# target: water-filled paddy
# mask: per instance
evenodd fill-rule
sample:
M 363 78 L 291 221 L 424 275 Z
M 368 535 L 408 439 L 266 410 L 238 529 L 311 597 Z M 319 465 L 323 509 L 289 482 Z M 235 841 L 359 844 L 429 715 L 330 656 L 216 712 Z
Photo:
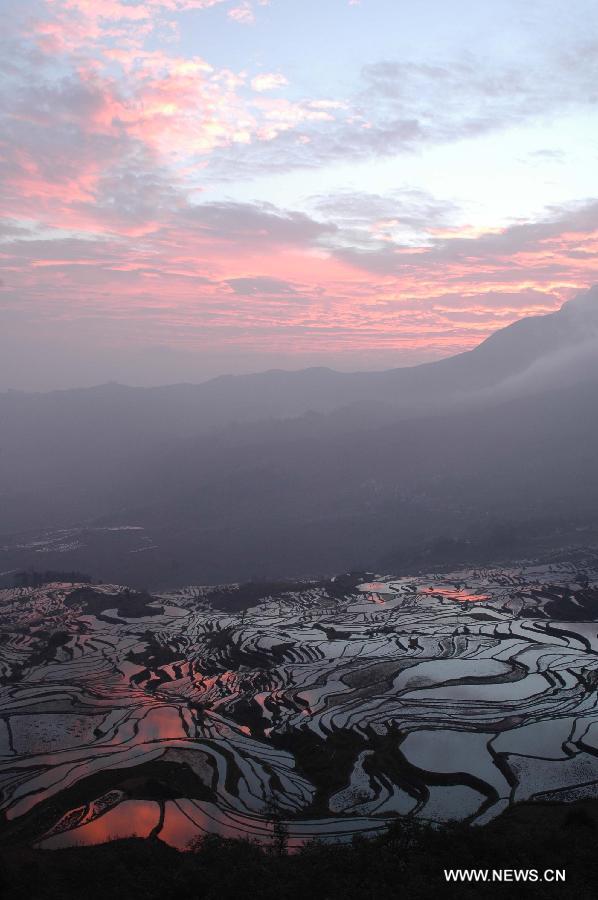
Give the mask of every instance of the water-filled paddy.
M 293 843 L 316 836 L 344 838 L 358 831 L 376 831 L 398 814 L 432 820 L 486 821 L 516 800 L 574 799 L 598 796 L 597 623 L 591 618 L 598 577 L 588 563 L 581 578 L 576 566 L 557 564 L 512 570 L 461 572 L 411 579 L 381 576 L 349 580 L 342 590 L 333 582 L 302 584 L 260 594 L 253 585 L 245 603 L 242 588 L 194 588 L 153 597 L 136 595 L 114 586 L 85 587 L 60 584 L 0 591 L 0 800 L 5 834 L 21 836 L 49 848 L 100 842 L 127 835 L 154 836 L 181 848 L 206 831 L 269 840 L 274 816 L 286 821 Z

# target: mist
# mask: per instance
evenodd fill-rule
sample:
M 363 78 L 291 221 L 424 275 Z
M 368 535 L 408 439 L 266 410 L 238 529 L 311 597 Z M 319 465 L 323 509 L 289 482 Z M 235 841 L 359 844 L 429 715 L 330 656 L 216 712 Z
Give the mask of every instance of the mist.
M 458 557 L 477 559 L 496 549 L 496 534 L 510 528 L 522 551 L 556 543 L 577 530 L 597 527 L 598 483 L 592 450 L 598 437 L 596 418 L 589 414 L 598 384 L 598 340 L 595 335 L 598 294 L 594 288 L 553 314 L 524 319 L 498 332 L 471 352 L 414 367 L 347 373 L 321 368 L 222 377 L 200 383 L 136 389 L 114 383 L 94 388 L 44 393 L 8 392 L 0 396 L 2 435 L 0 463 L 2 571 L 38 565 L 41 552 L 48 565 L 88 571 L 95 576 L 151 586 L 246 579 L 260 573 L 267 577 L 304 576 L 360 567 L 374 569 L 392 558 L 406 567 L 439 542 L 451 542 Z

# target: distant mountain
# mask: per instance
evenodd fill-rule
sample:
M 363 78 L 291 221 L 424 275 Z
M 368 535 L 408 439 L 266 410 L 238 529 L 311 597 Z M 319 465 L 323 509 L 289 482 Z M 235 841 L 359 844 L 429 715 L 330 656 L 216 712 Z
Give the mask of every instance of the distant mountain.
M 233 422 L 300 416 L 309 411 L 328 412 L 347 406 L 374 404 L 387 405 L 395 412 L 410 413 L 433 409 L 474 394 L 481 389 L 494 388 L 546 360 L 562 357 L 564 367 L 574 362 L 566 357 L 598 339 L 598 284 L 551 314 L 525 318 L 493 334 L 476 348 L 438 362 L 374 372 L 341 373 L 323 367 L 295 371 L 273 370 L 252 375 L 218 377 L 200 385 L 184 384 L 152 388 L 134 388 L 112 383 L 93 388 L 34 394 L 10 391 L 0 395 L 0 421 L 5 429 L 50 425 L 56 434 L 66 427 L 73 433 L 91 429 L 100 438 L 102 427 L 116 427 L 158 438 L 175 434 L 207 433 Z
M 550 315 L 524 319 L 494 334 L 474 350 L 436 363 L 383 372 L 343 374 L 324 369 L 219 378 L 205 384 L 137 390 L 119 385 L 35 395 L 12 392 L 0 396 L 0 534 L 86 525 L 87 532 L 78 549 L 43 554 L 44 568 L 74 568 L 108 577 L 148 584 L 317 573 L 393 560 L 405 550 L 444 541 L 466 543 L 483 535 L 519 533 L 524 523 L 536 522 L 539 530 L 584 527 L 598 519 L 597 419 L 594 400 L 598 393 L 598 288 L 591 289 Z M 4 558 L 0 552 L 0 570 L 39 562 L 41 547 L 15 552 L 16 539 L 7 538 Z M 106 532 L 121 543 L 100 550 L 97 530 L 133 524 L 144 530 L 144 545 L 133 548 L 128 532 Z

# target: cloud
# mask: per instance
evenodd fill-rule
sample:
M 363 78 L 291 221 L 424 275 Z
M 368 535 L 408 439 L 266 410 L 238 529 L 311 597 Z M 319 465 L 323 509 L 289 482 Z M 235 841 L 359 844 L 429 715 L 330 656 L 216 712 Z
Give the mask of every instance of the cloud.
M 309 203 L 316 213 L 339 224 L 341 241 L 354 247 L 371 248 L 373 241 L 395 244 L 401 241 L 427 244 L 430 233 L 435 229 L 452 224 L 461 213 L 457 204 L 446 200 L 440 200 L 422 189 L 405 187 L 384 195 L 355 191 L 347 191 L 311 197 Z
M 53 125 L 87 123 L 95 132 L 136 138 L 176 164 L 184 162 L 206 181 L 250 178 L 265 172 L 286 172 L 297 169 L 411 153 L 425 146 L 461 140 L 524 122 L 554 110 L 596 104 L 595 84 L 598 67 L 587 46 L 578 47 L 577 57 L 567 48 L 553 54 L 544 67 L 519 65 L 492 67 L 473 55 L 431 63 L 385 60 L 364 66 L 352 93 L 341 97 L 293 99 L 261 96 L 289 85 L 284 73 L 251 73 L 215 67 L 199 56 L 183 56 L 145 44 L 155 29 L 171 33 L 181 12 L 200 11 L 217 6 L 225 0 L 149 0 L 130 4 L 119 0 L 63 0 L 30 7 L 38 12 L 30 31 L 43 55 L 33 64 L 31 41 L 15 43 L 8 57 L 30 54 L 24 63 L 21 107 L 48 118 L 54 108 L 60 113 Z M 254 17 L 255 5 L 247 2 L 222 8 L 242 22 Z
M 253 277 L 239 277 L 227 280 L 228 284 L 236 294 L 247 296 L 252 296 L 264 294 L 287 295 L 297 295 L 297 288 L 291 283 L 285 280 L 272 278 L 268 276 L 255 276 Z
M 241 2 L 228 10 L 227 15 L 230 19 L 240 24 L 247 25 L 253 25 L 256 20 L 256 16 L 254 6 L 249 0 L 241 0 Z M 257 5 L 262 6 L 270 6 L 270 0 L 257 0 Z
M 292 133 L 281 129 L 268 143 L 254 143 L 228 149 L 212 159 L 208 172 L 213 178 L 226 180 L 232 172 L 247 178 L 266 172 L 272 173 L 330 165 L 339 160 L 346 162 L 413 153 L 424 147 L 445 144 L 476 137 L 540 120 L 547 116 L 582 108 L 597 108 L 598 96 L 594 86 L 598 78 L 598 55 L 594 44 L 586 43 L 573 49 L 564 47 L 548 52 L 543 62 L 530 66 L 524 63 L 496 66 L 470 53 L 460 58 L 428 62 L 385 60 L 363 66 L 353 94 L 336 101 L 335 113 L 322 121 L 297 119 Z
M 178 349 L 253 354 L 288 353 L 290 358 L 328 359 L 328 354 L 392 363 L 398 353 L 406 362 L 471 347 L 492 330 L 526 313 L 552 310 L 579 288 L 597 280 L 598 201 L 550 208 L 534 221 L 486 230 L 475 229 L 457 204 L 410 185 L 380 193 L 349 189 L 310 197 L 302 210 L 227 196 L 214 182 L 235 182 L 261 174 L 397 155 L 495 130 L 580 104 L 595 106 L 595 60 L 591 53 L 552 50 L 550 72 L 523 63 L 495 69 L 474 56 L 431 63 L 385 60 L 366 66 L 342 96 L 301 96 L 299 85 L 289 87 L 284 73 L 249 66 L 229 68 L 196 54 L 186 54 L 175 44 L 178 16 L 221 6 L 220 15 L 244 5 L 208 0 L 96 0 L 63 0 L 53 3 L 25 0 L 8 11 L 4 53 L 0 54 L 0 201 L 7 217 L 0 229 L 0 260 L 4 277 L 3 308 L 11 314 L 5 342 L 26 341 L 36 326 L 52 341 L 63 335 L 104 346 L 170 345 Z
M 549 208 L 544 217 L 534 222 L 527 222 L 489 231 L 461 235 L 465 228 L 432 228 L 425 244 L 418 246 L 405 245 L 395 241 L 380 242 L 375 235 L 369 237 L 363 236 L 360 247 L 338 244 L 336 252 L 344 260 L 379 274 L 402 274 L 414 267 L 418 269 L 426 266 L 435 271 L 442 267 L 459 267 L 461 278 L 480 278 L 482 272 L 486 279 L 515 277 L 521 279 L 523 272 L 539 277 L 559 272 L 561 278 L 566 280 L 566 273 L 576 269 L 578 273 L 596 271 L 595 252 L 598 245 L 598 200 L 590 200 L 573 206 Z
M 176 17 L 179 13 L 206 10 L 229 2 L 229 0 L 140 0 L 136 2 L 121 0 L 47 0 L 40 3 L 24 0 L 24 8 L 31 8 L 31 22 L 40 47 L 49 52 L 80 52 L 86 48 L 111 45 L 116 41 L 120 46 L 141 47 L 148 36 L 163 30 L 176 31 Z
M 50 335 L 57 326 L 74 334 L 93 333 L 100 344 L 128 339 L 146 345 L 156 341 L 187 349 L 243 347 L 247 353 L 268 354 L 274 348 L 298 358 L 348 354 L 382 354 L 389 366 L 394 352 L 406 360 L 426 354 L 442 355 L 475 345 L 490 332 L 523 315 L 553 310 L 576 290 L 597 280 L 598 203 L 589 203 L 574 209 L 553 210 L 544 220 L 470 238 L 439 236 L 423 247 L 405 246 L 367 235 L 366 210 L 379 214 L 381 197 L 344 195 L 320 200 L 320 218 L 266 204 L 227 202 L 166 204 L 156 228 L 140 235 L 122 233 L 111 237 L 65 238 L 59 231 L 40 241 L 28 234 L 6 233 L 2 253 L 11 287 L 3 303 L 13 313 L 12 336 L 25 335 L 35 322 Z M 410 201 L 433 205 L 433 198 L 412 193 Z M 359 251 L 350 245 L 356 231 L 363 231 Z M 350 218 L 349 225 L 338 217 L 339 205 Z M 335 221 L 324 218 L 324 209 Z
M 258 92 L 263 92 L 273 90 L 288 85 L 288 81 L 286 77 L 280 73 L 263 73 L 254 77 L 251 81 L 251 87 Z
M 282 210 L 269 203 L 242 203 L 229 201 L 191 205 L 182 210 L 177 220 L 179 224 L 209 237 L 231 243 L 242 241 L 245 246 L 273 246 L 285 244 L 296 246 L 305 246 L 311 244 L 324 235 L 333 234 L 336 230 L 335 224 L 319 222 L 300 212 Z
M 287 85 L 283 73 L 259 73 L 252 78 L 248 72 L 213 66 L 202 57 L 177 55 L 170 49 L 145 49 L 137 24 L 147 19 L 155 24 L 154 16 L 185 10 L 207 8 L 215 3 L 152 2 L 132 4 L 117 2 L 88 3 L 83 0 L 69 0 L 65 3 L 42 4 L 49 17 L 35 19 L 28 42 L 21 35 L 9 40 L 2 58 L 5 73 L 0 90 L 0 129 L 3 136 L 3 173 L 6 210 L 31 216 L 37 202 L 41 220 L 75 220 L 68 202 L 106 207 L 106 201 L 99 195 L 133 160 L 143 158 L 145 175 L 152 166 L 164 176 L 165 167 L 170 167 L 170 179 L 178 191 L 197 190 L 205 183 L 205 167 L 210 156 L 237 144 L 266 143 L 304 123 L 331 121 L 336 104 L 319 99 L 295 100 L 263 96 L 269 91 Z M 134 22 L 138 42 L 122 44 L 113 31 L 114 22 L 126 30 Z M 48 45 L 48 25 L 58 28 L 56 16 L 63 32 L 60 42 Z
M 238 23 L 247 25 L 254 24 L 255 20 L 255 16 L 252 4 L 246 0 L 245 1 L 234 7 L 228 10 L 227 14 L 229 18 Z

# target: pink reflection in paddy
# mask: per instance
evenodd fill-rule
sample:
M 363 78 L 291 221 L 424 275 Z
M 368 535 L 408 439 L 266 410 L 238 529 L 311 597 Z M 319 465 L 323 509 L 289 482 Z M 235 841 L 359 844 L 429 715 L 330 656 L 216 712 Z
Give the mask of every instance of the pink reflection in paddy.
M 197 801 L 186 798 L 181 798 L 175 801 L 166 801 L 165 806 L 164 822 L 159 834 L 160 840 L 181 850 L 187 849 L 190 841 L 207 833 L 217 834 L 227 838 L 246 838 L 250 836 L 259 841 L 270 841 L 272 836 L 272 824 L 266 819 L 253 816 L 248 816 L 223 809 L 209 802 Z
M 389 584 L 382 582 L 371 582 L 369 583 L 362 584 L 358 587 L 360 591 L 369 594 L 369 601 L 379 605 L 384 605 L 386 601 L 385 597 L 393 596 L 393 592 L 389 590 Z
M 359 585 L 359 590 L 363 592 L 376 592 L 389 593 L 391 592 L 388 584 L 383 582 L 372 582 Z
M 432 595 L 438 595 L 460 602 L 479 602 L 491 599 L 489 594 L 474 594 L 464 591 L 456 589 L 450 589 L 429 587 L 421 589 L 418 593 Z
M 144 741 L 158 740 L 185 739 L 187 736 L 178 708 L 168 706 L 152 707 L 140 722 L 140 730 Z
M 156 801 L 126 800 L 96 819 L 77 828 L 51 836 L 40 842 L 40 847 L 44 849 L 60 849 L 79 845 L 86 846 L 104 843 L 112 840 L 130 837 L 139 837 L 146 838 L 158 826 L 160 818 L 160 806 Z
M 167 802 L 165 806 L 165 814 L 163 826 L 160 832 L 160 840 L 180 850 L 186 850 L 190 842 L 205 834 L 209 823 L 200 815 L 199 810 L 194 810 L 195 815 L 192 819 L 183 807 L 192 805 L 183 801 L 177 802 Z

